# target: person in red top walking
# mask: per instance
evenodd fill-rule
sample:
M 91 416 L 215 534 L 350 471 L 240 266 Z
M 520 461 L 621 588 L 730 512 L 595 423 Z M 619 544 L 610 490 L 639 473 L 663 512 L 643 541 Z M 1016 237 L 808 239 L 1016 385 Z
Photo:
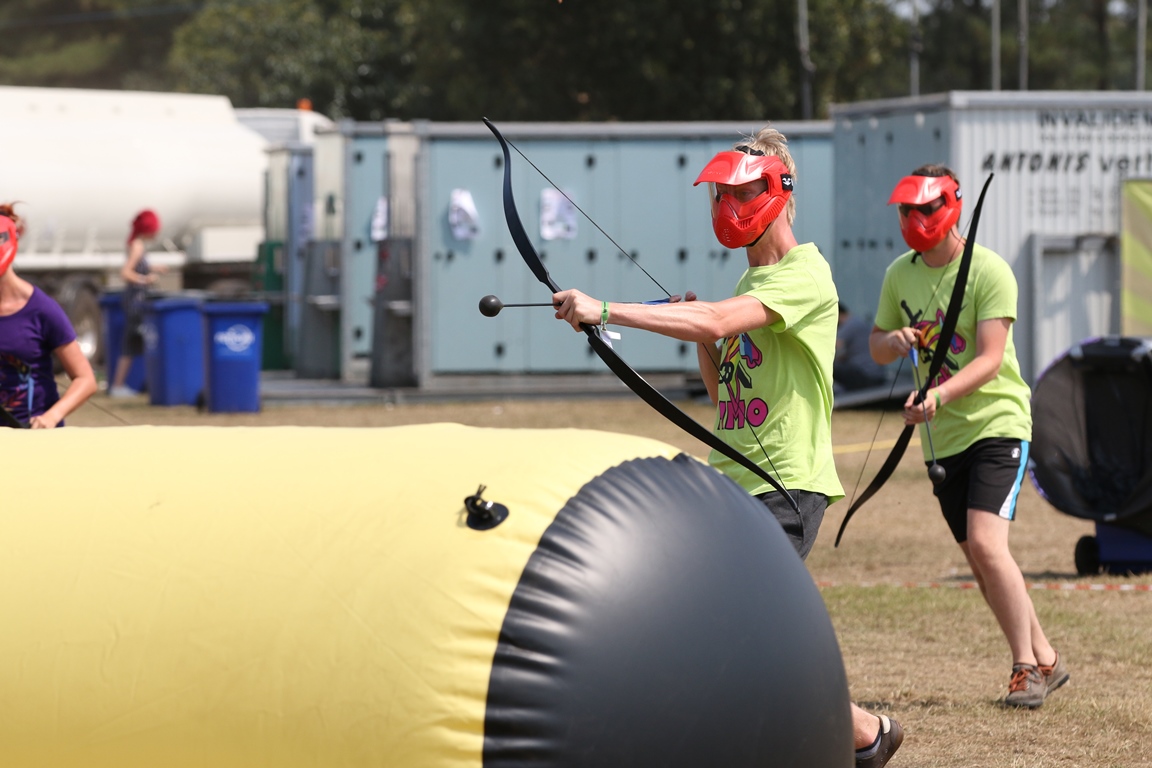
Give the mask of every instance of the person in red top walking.
M 127 258 L 119 273 L 126 286 L 122 298 L 125 321 L 125 327 L 120 356 L 107 393 L 113 397 L 129 397 L 137 394 L 125 384 L 134 358 L 144 353 L 143 323 L 148 288 L 156 282 L 157 274 L 164 272 L 164 267 L 152 267 L 147 260 L 147 243 L 154 239 L 160 230 L 160 219 L 154 211 L 146 209 L 140 212 L 133 220 L 127 244 Z

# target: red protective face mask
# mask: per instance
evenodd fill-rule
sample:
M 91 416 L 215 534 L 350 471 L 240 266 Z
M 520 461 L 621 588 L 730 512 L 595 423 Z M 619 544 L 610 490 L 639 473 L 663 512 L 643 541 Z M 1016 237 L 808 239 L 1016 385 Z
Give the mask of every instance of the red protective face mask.
M 922 254 L 939 244 L 959 219 L 962 206 L 962 192 L 957 182 L 949 176 L 932 177 L 924 176 L 907 176 L 897 183 L 887 204 L 900 204 L 900 225 L 903 238 L 910 248 Z M 942 198 L 943 204 L 932 210 L 935 203 Z
M 725 151 L 717 154 L 704 168 L 694 183 L 708 182 L 710 186 L 713 228 L 720 244 L 733 249 L 748 246 L 756 241 L 778 217 L 789 200 L 793 190 L 793 178 L 786 165 L 777 156 L 750 154 L 740 151 Z M 767 190 L 749 201 L 742 203 L 730 194 L 717 194 L 714 184 L 737 186 L 761 179 L 767 182 Z
M 0 215 L 0 276 L 4 275 L 10 267 L 17 253 L 18 235 L 15 222 L 6 216 Z

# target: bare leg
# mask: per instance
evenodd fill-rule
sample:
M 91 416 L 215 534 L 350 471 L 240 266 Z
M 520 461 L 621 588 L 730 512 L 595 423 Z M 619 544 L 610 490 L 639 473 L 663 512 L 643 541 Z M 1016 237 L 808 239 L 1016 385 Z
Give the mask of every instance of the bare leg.
M 1056 662 L 1057 653 L 1046 637 L 1040 624 L 1033 605 L 1029 596 L 1031 635 L 1033 652 L 1039 664 L 1051 666 Z
M 124 386 L 131 367 L 132 359 L 130 356 L 123 355 L 118 358 L 112 383 L 108 389 L 116 388 Z
M 1046 662 L 1055 658 L 1055 653 L 1043 632 L 1038 620 L 1022 574 L 1008 547 L 1009 521 L 989 512 L 969 509 L 968 514 L 968 541 L 960 545 L 972 569 L 983 595 L 999 624 L 1008 642 L 1014 663 L 1038 664 L 1038 658 Z
M 851 704 L 854 736 L 854 748 L 858 750 L 871 746 L 875 741 L 879 733 L 880 722 L 878 717 L 853 704 Z

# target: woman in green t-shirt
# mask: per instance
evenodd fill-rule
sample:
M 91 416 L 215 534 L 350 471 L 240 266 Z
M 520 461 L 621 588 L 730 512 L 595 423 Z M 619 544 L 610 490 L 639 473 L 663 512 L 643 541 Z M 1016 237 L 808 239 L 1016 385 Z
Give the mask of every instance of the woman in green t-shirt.
M 801 558 L 806 557 L 815 540 L 827 505 L 843 497 L 833 458 L 831 441 L 832 377 L 839 302 L 829 265 L 813 243 L 798 244 L 792 230 L 796 202 L 792 198 L 795 167 L 784 136 L 769 125 L 734 149 L 714 156 L 695 183 L 709 183 L 714 234 L 725 248 L 744 248 L 749 263 L 731 298 L 713 302 L 698 301 L 689 293 L 686 300 L 652 305 L 602 302 L 573 289 L 554 294 L 556 316 L 581 331 L 581 324 L 613 324 L 642 329 L 697 344 L 699 370 L 713 402 L 718 406 L 714 433 L 777 478 L 796 505 L 757 474 L 714 450 L 709 462 L 759 498 L 780 523 Z M 904 735 L 899 723 L 885 716 L 875 716 L 852 704 L 852 714 L 857 768 L 882 768 L 900 746 Z
M 1012 337 L 1012 324 L 1016 317 L 1017 285 L 1011 269 L 998 254 L 975 244 L 963 302 L 951 341 L 941 350 L 940 337 L 965 243 L 957 228 L 962 203 L 960 185 L 953 171 L 941 165 L 926 165 L 899 181 L 888 203 L 897 205 L 902 235 L 912 250 L 898 257 L 886 271 L 869 347 L 874 361 L 884 365 L 917 350 L 913 359 L 923 377 L 937 355 L 945 355 L 922 403 L 914 391 L 905 402 L 904 417 L 907 424 L 921 424 L 926 461 L 934 457 L 944 471 L 934 489 L 944 517 L 969 564 L 978 585 L 1006 637 L 1014 658 L 1006 705 L 1033 708 L 1041 706 L 1047 695 L 1070 679 L 1062 661 L 1043 632 L 1021 572 L 1009 549 L 1008 536 L 1026 466 L 1031 435 L 1030 390 L 1021 377 Z

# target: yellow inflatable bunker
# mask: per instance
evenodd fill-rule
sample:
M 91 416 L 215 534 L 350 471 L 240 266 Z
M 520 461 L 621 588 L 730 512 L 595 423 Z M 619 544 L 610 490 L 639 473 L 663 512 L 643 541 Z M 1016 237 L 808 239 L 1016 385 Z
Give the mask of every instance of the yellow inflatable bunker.
M 778 526 L 758 502 L 711 468 L 660 442 L 608 433 L 574 430 L 494 430 L 442 424 L 384 429 L 138 427 L 44 431 L 0 430 L 5 485 L 0 502 L 0 764 L 9 768 L 510 768 L 514 766 L 849 766 L 853 751 L 847 689 L 839 651 L 819 593 Z

